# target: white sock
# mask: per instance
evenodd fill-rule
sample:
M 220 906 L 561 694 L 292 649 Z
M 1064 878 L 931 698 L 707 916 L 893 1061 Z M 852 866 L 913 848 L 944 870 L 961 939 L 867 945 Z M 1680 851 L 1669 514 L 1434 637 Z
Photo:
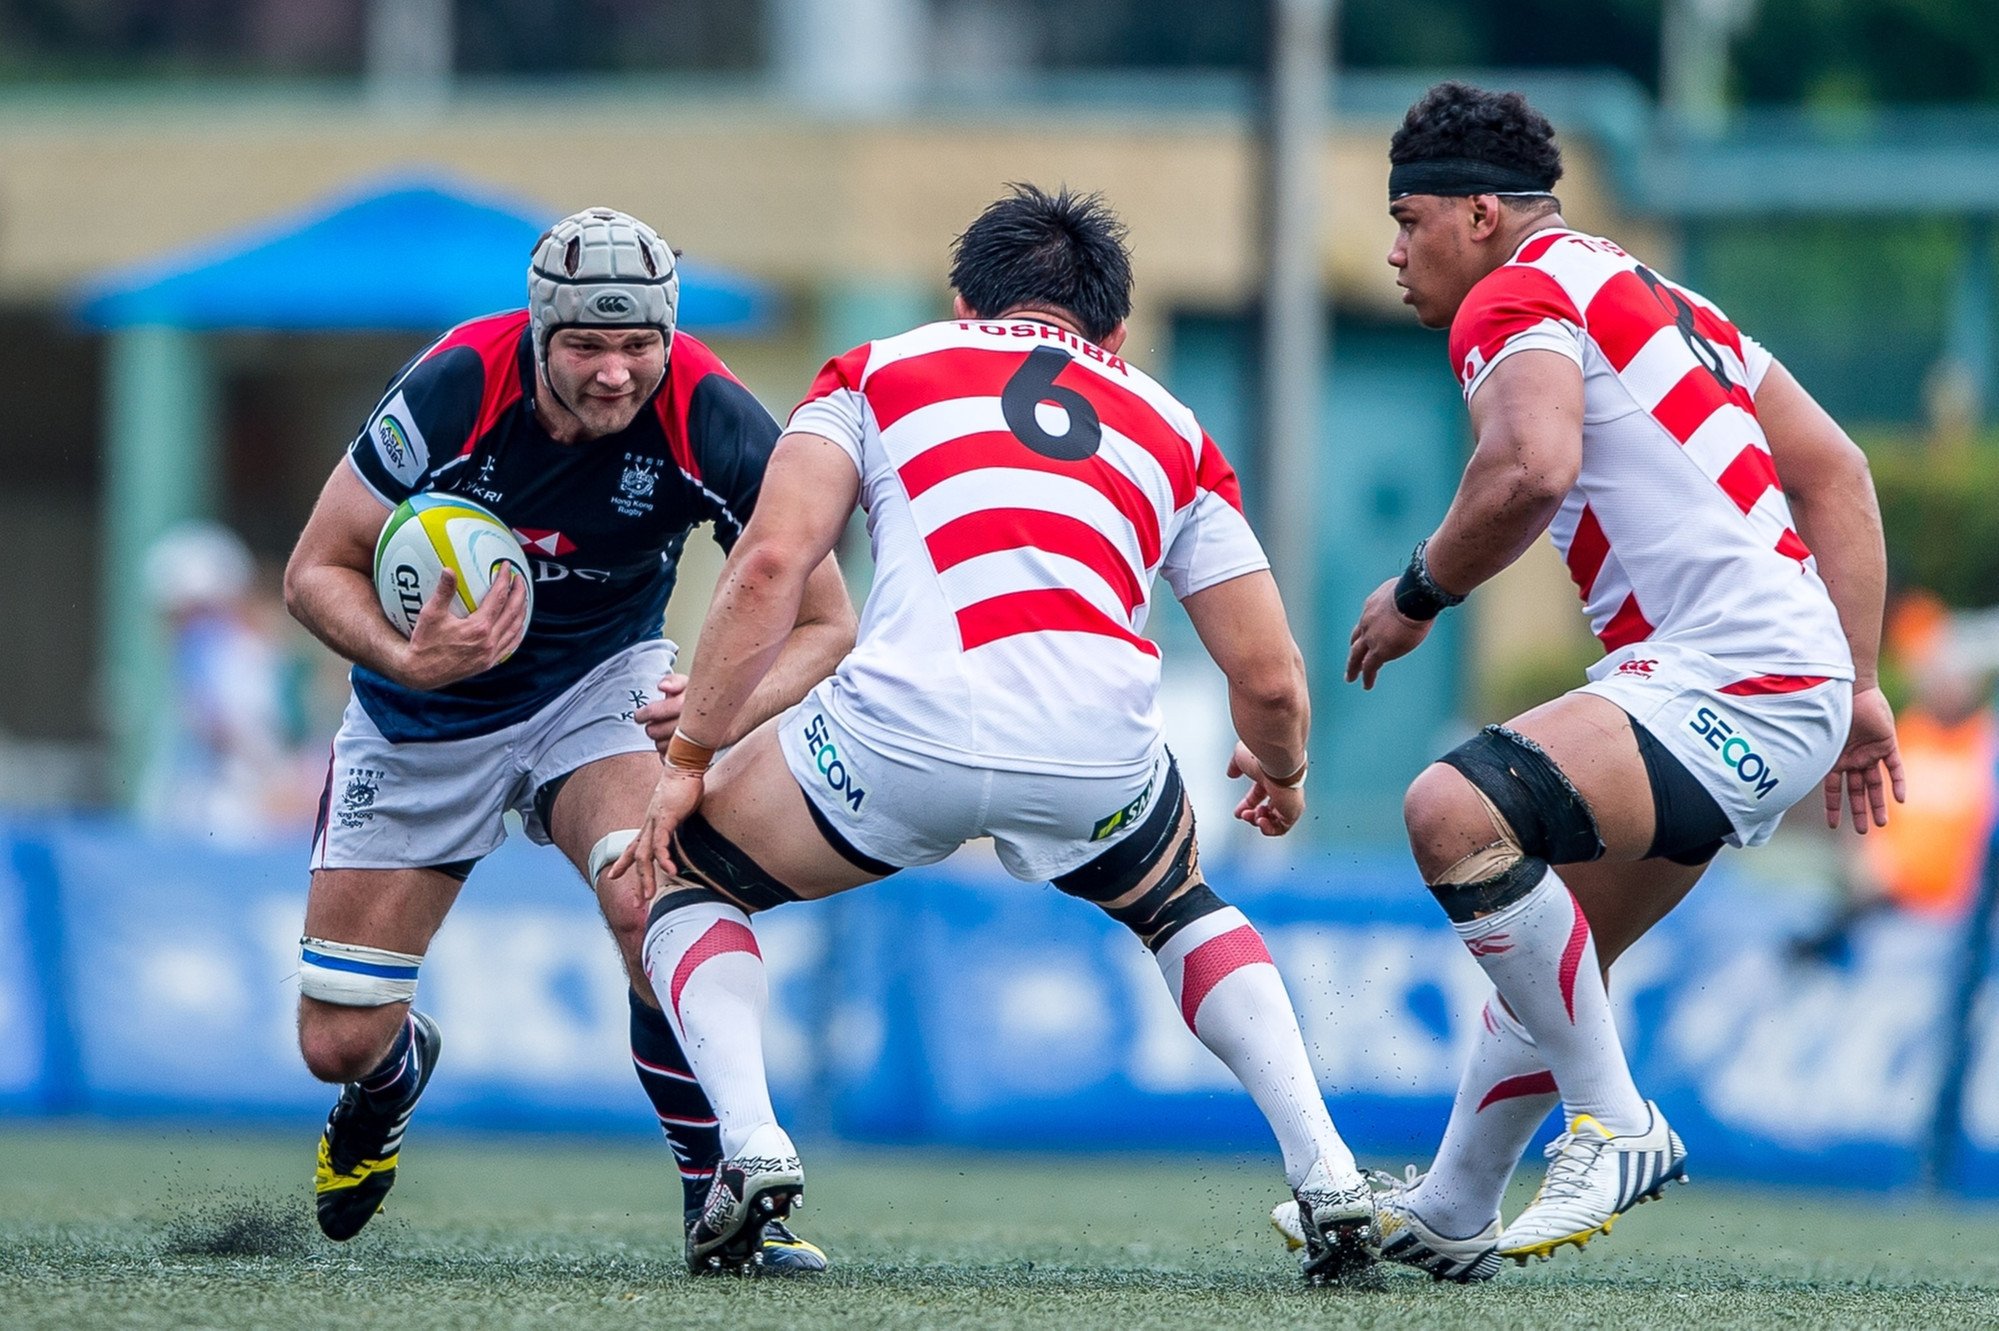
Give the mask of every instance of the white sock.
M 735 1157 L 756 1128 L 776 1125 L 767 1084 L 762 1043 L 762 1027 L 768 999 L 764 964 L 746 914 L 731 905 L 716 903 L 685 907 L 665 914 L 649 930 L 642 950 L 647 974 L 661 1007 L 678 1036 L 692 1072 L 714 1107 L 724 1157 Z
M 1282 980 L 1259 934 L 1237 909 L 1226 908 L 1196 920 L 1166 941 L 1155 957 L 1189 1028 L 1238 1078 L 1268 1120 L 1281 1146 L 1287 1180 L 1294 1189 L 1322 1159 L 1334 1185 L 1344 1185 L 1358 1178 L 1353 1156 L 1334 1128 L 1307 1057 L 1298 1023 Z
M 1447 1237 L 1468 1238 L 1480 1232 L 1498 1214 L 1505 1189 L 1537 1129 L 1558 1100 L 1554 1078 L 1526 1031 L 1510 1016 L 1497 993 L 1488 998 L 1454 1101 L 1451 1116 L 1431 1168 L 1408 1199 L 1425 1224 Z
M 1643 1133 L 1650 1125 L 1650 1114 L 1632 1079 L 1613 1018 L 1588 925 L 1581 908 L 1552 867 L 1525 897 L 1491 916 L 1452 925 L 1527 1032 L 1553 1074 L 1570 1115 L 1590 1114 L 1612 1135 Z

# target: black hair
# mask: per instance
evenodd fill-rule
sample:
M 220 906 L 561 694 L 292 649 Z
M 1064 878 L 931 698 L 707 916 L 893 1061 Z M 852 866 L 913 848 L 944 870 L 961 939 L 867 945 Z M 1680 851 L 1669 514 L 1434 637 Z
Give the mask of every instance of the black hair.
M 1072 193 L 1065 185 L 1051 195 L 1031 184 L 1008 183 L 1009 195 L 992 203 L 954 240 L 950 283 L 974 313 L 988 318 L 1021 307 L 1073 316 L 1085 338 L 1098 343 L 1127 318 L 1131 307 L 1132 275 L 1126 228 L 1099 193 Z
M 1551 123 L 1517 92 L 1490 92 L 1453 79 L 1433 85 L 1409 110 L 1390 142 L 1390 162 L 1396 165 L 1440 159 L 1469 159 L 1512 170 L 1545 182 L 1543 188 L 1551 189 L 1562 175 L 1561 155 Z

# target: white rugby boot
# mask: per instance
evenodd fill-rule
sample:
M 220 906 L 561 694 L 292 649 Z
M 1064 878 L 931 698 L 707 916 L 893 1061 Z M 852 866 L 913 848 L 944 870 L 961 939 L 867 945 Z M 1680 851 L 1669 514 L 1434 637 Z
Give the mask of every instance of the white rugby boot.
M 1543 1183 L 1532 1204 L 1504 1229 L 1497 1248 L 1500 1255 L 1523 1264 L 1532 1256 L 1546 1260 L 1562 1245 L 1585 1246 L 1597 1233 L 1609 1234 L 1617 1217 L 1641 1202 L 1659 1198 L 1666 1182 L 1686 1182 L 1686 1149 L 1654 1103 L 1646 1102 L 1652 1119 L 1645 1133 L 1616 1137 L 1608 1133 L 1591 1115 L 1580 1115 L 1545 1150 L 1550 1163 Z
M 1301 1272 L 1309 1283 L 1341 1282 L 1373 1264 L 1374 1212 L 1372 1191 L 1357 1173 L 1337 1184 L 1323 1161 L 1319 1161 L 1294 1191 L 1294 1219 L 1301 1252 Z
M 1409 1197 L 1423 1177 L 1411 1165 L 1401 1179 L 1380 1171 L 1372 1176 L 1378 1185 L 1375 1202 L 1378 1255 L 1384 1259 L 1423 1270 L 1440 1282 L 1474 1283 L 1492 1279 L 1504 1265 L 1497 1249 L 1502 1229 L 1497 1214 L 1480 1232 L 1465 1238 L 1452 1238 L 1432 1228 L 1415 1212 Z
M 1281 1237 L 1287 1251 L 1294 1253 L 1302 1249 L 1306 1241 L 1300 1221 L 1298 1204 L 1294 1198 L 1280 1203 L 1273 1208 L 1270 1217 L 1271 1225 Z
M 1490 1279 L 1504 1266 L 1496 1247 L 1502 1229 L 1497 1215 L 1479 1234 L 1463 1239 L 1451 1239 L 1430 1228 L 1409 1206 L 1405 1196 L 1420 1180 L 1412 1165 L 1403 1180 L 1378 1171 L 1372 1177 L 1379 1186 L 1374 1195 L 1376 1241 L 1373 1250 L 1378 1257 L 1424 1270 L 1437 1280 L 1472 1283 Z M 1295 1252 L 1306 1246 L 1296 1201 L 1286 1201 L 1273 1208 L 1270 1221 L 1289 1251 Z

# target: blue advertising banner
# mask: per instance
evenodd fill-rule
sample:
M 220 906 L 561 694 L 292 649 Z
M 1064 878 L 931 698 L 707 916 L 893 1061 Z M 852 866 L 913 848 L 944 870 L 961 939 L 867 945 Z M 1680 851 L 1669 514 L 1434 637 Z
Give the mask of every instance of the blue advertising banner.
M 1249 1099 L 1187 1030 L 1146 948 L 1094 908 L 1040 886 L 1013 883 L 978 850 L 831 901 L 786 907 L 756 920 L 774 994 L 766 1039 L 779 1106 L 800 1129 L 872 1140 L 1070 1149 L 1274 1149 Z M 331 1102 L 296 1054 L 297 947 L 307 880 L 299 847 L 247 851 L 151 838 L 122 825 L 73 823 L 0 842 L 0 949 L 27 964 L 0 968 L 0 1111 L 79 1109 L 102 1115 L 201 1113 L 311 1124 Z M 1884 915 L 1865 924 L 1835 960 L 1800 956 L 1792 941 L 1815 928 L 1822 905 L 1807 894 L 1759 890 L 1721 865 L 1686 905 L 1618 965 L 1613 991 L 1642 1090 L 1659 1100 L 1693 1151 L 1696 1173 L 1882 1188 L 1914 1180 L 1931 1119 L 1957 942 L 1953 927 Z M 1259 924 L 1284 975 L 1341 1131 L 1372 1164 L 1422 1163 L 1437 1140 L 1487 983 L 1399 855 L 1252 858 L 1213 870 L 1217 888 Z M 624 976 L 591 896 L 559 855 L 516 839 L 476 870 L 423 964 L 420 1001 L 443 1025 L 447 1050 L 423 1113 L 433 1123 L 543 1130 L 643 1131 L 653 1122 L 629 1066 Z M 1968 1188 L 1999 1193 L 1999 1001 L 1989 991 L 1977 1016 L 1960 1171 Z
M 52 1067 L 48 969 L 56 963 L 56 946 L 35 914 L 39 902 L 30 898 L 31 885 L 45 892 L 50 890 L 45 873 L 38 881 L 30 877 L 37 865 L 36 848 L 16 841 L 0 831 L 0 957 L 7 959 L 0 967 L 0 1111 L 38 1110 L 49 1107 Z

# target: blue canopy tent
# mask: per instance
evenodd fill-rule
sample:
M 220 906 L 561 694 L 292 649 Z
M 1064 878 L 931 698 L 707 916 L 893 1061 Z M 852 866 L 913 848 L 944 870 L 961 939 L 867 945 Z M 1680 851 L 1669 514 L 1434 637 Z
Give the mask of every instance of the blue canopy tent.
M 100 275 L 76 292 L 73 307 L 81 321 L 108 333 L 106 474 L 101 607 L 108 713 L 120 771 L 129 780 L 142 770 L 158 739 L 166 675 L 164 648 L 147 606 L 130 590 L 151 542 L 176 522 L 212 513 L 217 495 L 216 444 L 221 434 L 216 389 L 202 334 L 219 330 L 342 331 L 439 331 L 467 318 L 524 304 L 526 265 L 535 240 L 556 214 L 449 182 L 404 178 L 371 184 L 262 225 Z M 751 336 L 769 329 L 779 304 L 771 288 L 753 279 L 696 261 L 681 266 L 679 325 L 698 333 Z
M 258 228 L 99 276 L 84 287 L 78 306 L 83 322 L 108 329 L 150 325 L 189 329 L 372 330 L 441 329 L 466 318 L 523 304 L 528 253 L 554 215 L 432 183 L 384 182 Z M 776 303 L 768 287 L 746 277 L 691 261 L 682 265 L 679 322 L 696 333 L 751 335 L 768 329 Z

